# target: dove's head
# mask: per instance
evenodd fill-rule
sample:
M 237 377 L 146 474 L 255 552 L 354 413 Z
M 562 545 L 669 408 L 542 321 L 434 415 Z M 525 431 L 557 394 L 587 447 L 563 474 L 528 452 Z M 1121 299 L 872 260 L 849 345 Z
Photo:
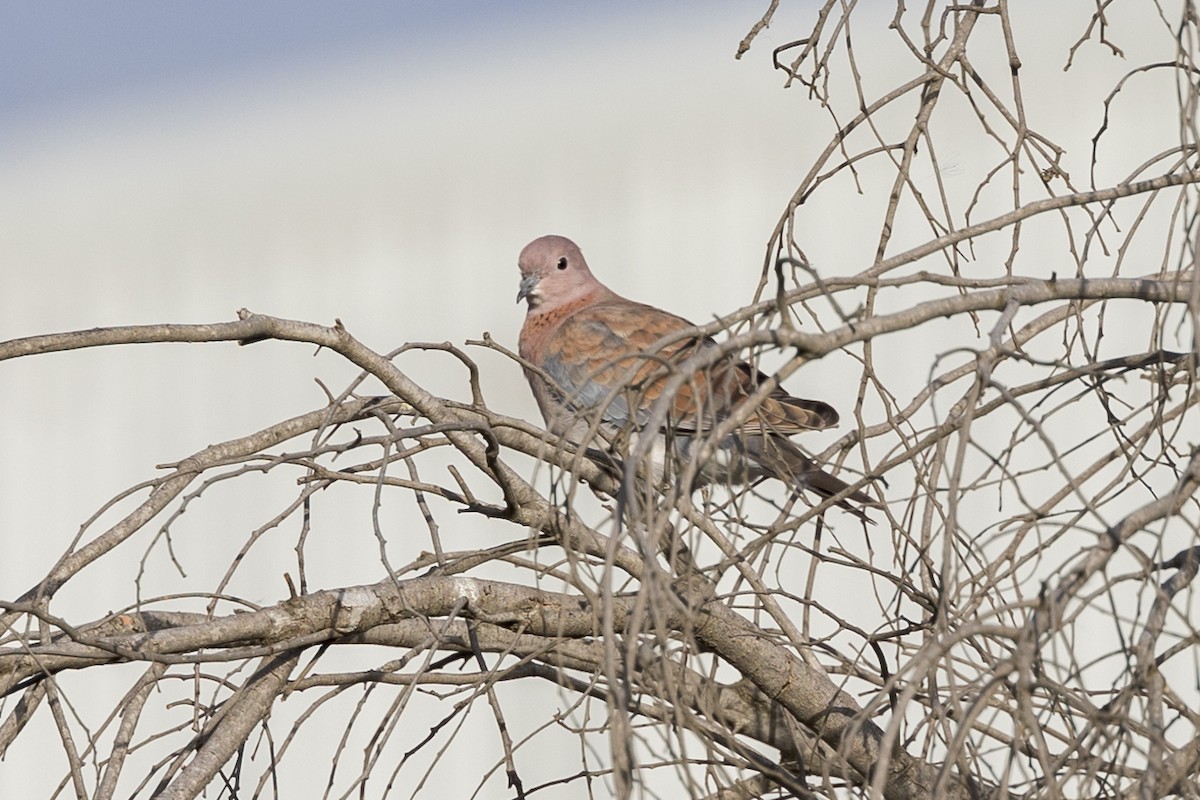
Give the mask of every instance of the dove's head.
M 580 250 L 574 242 L 562 236 L 548 235 L 534 240 L 523 249 L 518 260 L 521 278 L 517 301 L 526 299 L 531 310 L 540 307 L 553 308 L 580 298 L 597 290 L 604 291 L 603 287 L 592 275 Z

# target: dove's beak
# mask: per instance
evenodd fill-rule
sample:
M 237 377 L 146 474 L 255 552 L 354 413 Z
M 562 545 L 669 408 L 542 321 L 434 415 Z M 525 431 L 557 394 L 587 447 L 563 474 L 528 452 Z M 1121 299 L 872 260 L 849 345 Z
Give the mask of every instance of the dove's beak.
M 529 298 L 534 294 L 536 287 L 539 281 L 539 276 L 531 274 L 523 277 L 520 283 L 518 292 L 516 302 Z

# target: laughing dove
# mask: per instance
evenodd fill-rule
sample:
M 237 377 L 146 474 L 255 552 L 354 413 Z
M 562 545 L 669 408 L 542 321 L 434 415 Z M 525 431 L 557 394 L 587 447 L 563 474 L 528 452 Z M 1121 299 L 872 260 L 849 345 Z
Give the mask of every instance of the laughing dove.
M 619 296 L 594 278 L 578 246 L 562 236 L 543 236 L 526 245 L 519 257 L 521 281 L 517 300 L 527 299 L 528 311 L 520 336 L 519 353 L 528 363 L 525 372 L 549 430 L 576 445 L 599 447 L 625 436 L 630 443 L 650 417 L 657 401 L 684 362 L 718 345 L 709 337 L 678 335 L 695 326 L 681 317 Z M 698 467 L 692 489 L 717 480 L 740 484 L 761 476 L 772 476 L 797 489 L 808 489 L 825 498 L 844 491 L 848 484 L 817 467 L 787 436 L 837 424 L 837 411 L 822 401 L 794 398 L 778 387 L 769 393 L 744 423 L 711 450 L 712 457 Z M 727 419 L 767 377 L 745 362 L 723 357 L 680 383 L 667 407 L 666 424 L 650 452 L 655 474 L 662 480 L 671 464 L 677 476 L 714 426 Z M 858 490 L 838 504 L 865 519 L 863 512 L 846 501 L 873 506 L 877 503 Z

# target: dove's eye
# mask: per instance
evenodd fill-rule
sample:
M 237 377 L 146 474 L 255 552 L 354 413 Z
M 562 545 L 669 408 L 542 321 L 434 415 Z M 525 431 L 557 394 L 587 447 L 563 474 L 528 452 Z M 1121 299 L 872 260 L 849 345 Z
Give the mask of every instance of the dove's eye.
M 561 270 L 565 270 L 568 265 L 568 259 L 564 256 L 559 259 L 557 263 L 557 269 Z

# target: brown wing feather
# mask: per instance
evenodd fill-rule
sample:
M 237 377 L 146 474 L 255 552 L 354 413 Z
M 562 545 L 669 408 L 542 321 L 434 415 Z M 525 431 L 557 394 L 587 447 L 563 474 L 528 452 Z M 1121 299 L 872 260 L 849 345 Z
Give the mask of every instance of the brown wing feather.
M 617 298 L 576 311 L 556 334 L 562 347 L 585 353 L 589 343 L 592 348 L 584 364 L 593 381 L 610 387 L 627 385 L 639 392 L 642 408 L 649 408 L 657 401 L 678 366 L 704 349 L 717 346 L 711 338 L 688 337 L 662 345 L 661 340 L 694 326 L 685 319 L 653 307 Z M 746 363 L 723 360 L 704 371 L 697 372 L 676 391 L 671 408 L 672 425 L 678 431 L 703 430 L 723 418 L 758 389 L 766 376 Z M 809 430 L 821 430 L 838 424 L 838 413 L 823 401 L 792 397 L 781 386 L 768 395 L 742 429 L 749 431 L 759 430 L 787 436 Z M 604 346 L 596 347 L 598 334 Z
M 809 430 L 822 430 L 836 425 L 840 419 L 836 410 L 822 401 L 794 397 L 779 386 L 766 397 L 756 413 L 756 419 L 763 429 L 785 435 L 789 435 Z M 743 361 L 734 365 L 740 374 L 738 381 L 738 400 L 748 397 L 768 378 Z

